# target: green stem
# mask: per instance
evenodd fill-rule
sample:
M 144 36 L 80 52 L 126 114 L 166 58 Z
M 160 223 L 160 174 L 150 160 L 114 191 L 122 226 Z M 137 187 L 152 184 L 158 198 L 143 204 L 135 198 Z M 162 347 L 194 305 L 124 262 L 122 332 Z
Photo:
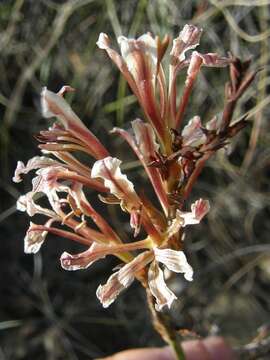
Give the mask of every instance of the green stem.
M 175 354 L 177 360 L 185 360 L 186 358 L 183 349 L 181 345 L 181 339 L 179 334 L 174 330 L 168 317 L 162 313 L 156 311 L 153 297 L 149 289 L 150 288 L 146 288 L 148 306 L 150 310 L 152 318 L 152 322 L 155 329 L 160 335 L 165 342 L 172 348 Z

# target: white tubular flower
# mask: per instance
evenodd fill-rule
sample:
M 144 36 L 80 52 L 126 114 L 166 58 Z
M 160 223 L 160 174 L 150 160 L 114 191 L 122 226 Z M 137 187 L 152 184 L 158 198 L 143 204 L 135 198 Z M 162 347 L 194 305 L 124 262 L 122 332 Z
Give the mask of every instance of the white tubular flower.
M 44 156 L 36 156 L 34 157 L 28 161 L 26 165 L 21 161 L 18 161 L 16 169 L 12 180 L 17 183 L 21 182 L 22 180 L 21 174 L 26 174 L 32 170 L 43 168 L 54 165 L 62 165 L 57 161 Z
M 193 25 L 186 24 L 181 32 L 177 38 L 173 40 L 173 46 L 170 54 L 172 57 L 172 63 L 175 63 L 178 59 L 179 63 L 185 60 L 185 53 L 189 50 L 196 48 L 199 44 L 200 38 L 202 33 L 202 29 L 199 29 Z
M 159 145 L 156 140 L 156 136 L 154 131 L 151 125 L 143 122 L 143 121 L 139 119 L 135 119 L 137 120 L 132 121 L 132 126 L 134 133 L 137 145 L 142 155 L 145 159 L 146 163 L 148 163 L 150 159 L 155 157 L 157 155 L 154 153 L 158 152 L 160 146 Z
M 199 224 L 203 217 L 208 213 L 210 209 L 210 205 L 208 200 L 199 199 L 194 203 L 191 206 L 191 212 L 182 212 L 178 210 L 177 210 L 179 218 L 182 218 L 182 225 L 183 227 L 187 225 Z
M 105 309 L 112 304 L 120 293 L 132 283 L 137 272 L 143 269 L 148 263 L 152 261 L 153 257 L 153 253 L 150 251 L 146 251 L 139 255 L 133 260 L 127 264 L 122 267 L 119 271 L 110 276 L 106 284 L 99 286 L 96 294 L 98 298 L 102 304 Z
M 122 161 L 116 158 L 108 157 L 104 159 L 96 161 L 93 166 L 91 174 L 91 178 L 103 178 L 105 187 L 109 188 L 110 192 L 115 196 L 121 201 L 123 201 L 128 206 L 130 201 L 131 209 L 134 205 L 134 202 L 137 206 L 139 200 L 135 192 L 134 187 L 131 181 L 129 181 L 126 175 L 122 174 L 120 167 Z
M 35 230 L 35 227 L 39 225 L 37 225 L 31 222 L 30 221 L 30 226 L 27 231 L 26 235 L 24 239 L 24 251 L 26 254 L 30 254 L 30 253 L 34 254 L 38 252 L 43 244 L 48 233 L 48 231 L 40 230 L 39 229 Z M 45 225 L 46 227 L 50 227 L 54 220 L 52 219 L 51 219 L 47 221 Z
M 201 120 L 199 116 L 194 116 L 188 123 L 184 128 L 182 132 L 183 144 L 185 146 L 189 146 L 196 147 L 201 145 L 205 143 L 207 139 L 207 138 L 203 131 L 202 130 L 202 125 Z
M 61 255 L 60 260 L 62 268 L 66 270 L 71 271 L 79 270 L 88 268 L 91 265 L 96 261 L 105 257 L 106 255 L 106 251 L 104 255 L 104 252 L 101 250 L 107 249 L 107 246 L 101 245 L 97 243 L 94 242 L 87 250 L 81 253 L 74 255 L 65 252 Z
M 145 34 L 136 39 L 129 39 L 123 36 L 118 37 L 118 42 L 120 46 L 121 54 L 128 67 L 129 70 L 133 77 L 136 82 L 138 82 L 148 79 L 154 79 L 156 75 L 157 69 L 157 43 L 155 39 L 149 34 Z
M 191 281 L 193 280 L 193 271 L 192 267 L 188 264 L 187 259 L 183 251 L 178 251 L 170 249 L 160 249 L 156 248 L 154 249 L 155 257 L 156 261 L 162 263 L 170 270 L 177 273 L 183 273 L 186 280 Z
M 48 90 L 45 86 L 41 93 L 41 101 L 42 113 L 45 118 L 57 117 L 62 124 L 64 128 L 68 131 L 74 136 L 84 142 L 84 143 L 89 149 L 94 157 L 98 159 L 103 157 L 108 156 L 108 152 L 100 142 L 90 130 L 84 125 L 80 119 L 75 113 L 70 106 L 63 97 L 63 93 L 70 87 L 64 86 L 58 94 Z
M 179 231 L 181 227 L 184 227 L 188 225 L 192 225 L 199 224 L 203 217 L 208 213 L 210 209 L 210 205 L 208 200 L 207 200 L 200 199 L 191 205 L 191 212 L 183 212 L 179 210 L 176 210 L 176 215 L 171 224 L 168 228 L 167 233 L 168 239 Z
M 156 303 L 155 307 L 157 311 L 162 311 L 162 310 L 166 305 L 169 309 L 170 308 L 173 302 L 173 301 L 177 299 L 176 295 L 168 288 L 164 280 L 164 276 L 163 272 L 154 260 L 149 267 L 148 276 L 148 281 L 150 290 L 152 294 L 155 298 L 156 299 Z
M 46 215 L 44 216 L 52 217 L 56 217 L 56 214 L 52 210 L 44 208 L 36 204 L 33 199 L 36 194 L 35 192 L 31 191 L 26 194 L 19 197 L 17 201 L 17 210 L 24 212 L 25 212 L 31 217 L 37 214 Z

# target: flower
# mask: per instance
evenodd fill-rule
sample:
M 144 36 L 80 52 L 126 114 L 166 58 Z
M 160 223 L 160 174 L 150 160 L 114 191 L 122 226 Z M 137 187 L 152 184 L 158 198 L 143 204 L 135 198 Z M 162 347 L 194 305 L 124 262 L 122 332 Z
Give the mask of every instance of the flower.
M 116 256 L 121 262 L 121 267 L 111 275 L 105 284 L 98 287 L 97 296 L 103 306 L 107 307 L 114 302 L 118 295 L 136 279 L 149 289 L 155 300 L 156 311 L 162 311 L 165 307 L 170 308 L 176 296 L 165 283 L 163 268 L 182 274 L 187 281 L 193 281 L 193 270 L 184 253 L 183 234 L 187 226 L 199 224 L 210 209 L 209 200 L 198 199 L 191 206 L 190 212 L 185 210 L 190 192 L 206 161 L 246 124 L 242 121 L 230 126 L 234 99 L 239 97 L 255 75 L 245 73 L 237 61 L 211 53 L 203 54 L 193 50 L 199 45 L 202 30 L 187 23 L 174 41 L 170 53 L 168 84 L 162 62 L 169 44 L 169 37 L 165 36 L 163 40 L 148 33 L 136 39 L 129 39 L 123 36 L 118 37 L 120 53 L 112 48 L 108 35 L 101 33 L 97 42 L 99 48 L 105 50 L 124 76 L 137 99 L 145 115 L 145 121 L 135 118 L 129 130 L 114 128 L 112 132 L 121 136 L 128 144 L 137 157 L 149 180 L 146 191 L 138 190 L 121 168 L 122 161 L 111 155 L 107 149 L 83 123 L 64 98 L 64 93 L 75 90 L 69 86 L 64 86 L 57 94 L 44 87 L 41 94 L 42 115 L 46 118 L 56 118 L 51 127 L 40 132 L 37 137 L 43 156 L 35 156 L 26 163 L 19 161 L 13 177 L 14 182 L 21 182 L 23 177 L 33 170 L 32 189 L 18 198 L 17 209 L 27 213 L 31 219 L 37 215 L 47 218 L 40 225 L 31 221 L 24 240 L 25 253 L 35 253 L 39 251 L 49 233 L 80 243 L 86 249 L 74 255 L 64 250 L 60 258 L 62 268 L 71 271 L 87 269 L 95 262 L 108 256 Z M 223 67 L 231 65 L 231 82 L 227 88 L 228 103 L 225 108 L 223 116 L 216 116 L 205 125 L 200 116 L 193 116 L 182 130 L 178 130 L 183 120 L 194 83 L 202 67 Z M 123 242 L 119 232 L 103 214 L 95 209 L 87 195 L 88 189 L 98 192 L 99 199 L 107 205 L 116 204 L 129 215 L 131 231 L 129 242 Z M 177 92 L 177 75 L 186 68 L 186 79 L 183 85 L 182 95 L 178 101 Z M 148 189 L 151 183 L 157 199 L 153 200 Z M 42 197 L 47 197 L 47 207 L 39 202 Z M 242 74 L 244 78 L 243 83 L 236 77 Z M 77 152 L 85 154 L 82 161 Z
M 156 310 L 161 311 L 165 305 L 170 308 L 173 301 L 177 298 L 173 292 L 165 284 L 163 272 L 158 265 L 158 262 L 162 263 L 170 270 L 179 273 L 184 273 L 185 278 L 189 281 L 192 281 L 193 271 L 188 263 L 186 257 L 182 251 L 177 251 L 170 249 L 163 249 L 155 248 L 151 251 L 143 252 L 134 259 L 112 275 L 110 277 L 105 285 L 100 285 L 97 291 L 97 296 L 105 308 L 114 302 L 118 295 L 132 283 L 136 275 L 150 263 L 148 274 L 149 289 L 156 300 Z

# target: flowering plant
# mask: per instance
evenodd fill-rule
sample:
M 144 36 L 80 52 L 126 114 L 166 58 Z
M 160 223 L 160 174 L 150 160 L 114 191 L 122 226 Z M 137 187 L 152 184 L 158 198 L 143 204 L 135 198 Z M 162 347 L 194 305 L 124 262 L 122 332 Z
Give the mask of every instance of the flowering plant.
M 17 208 L 32 217 L 37 214 L 44 215 L 47 220 L 41 225 L 30 222 L 24 241 L 25 253 L 37 253 L 49 232 L 85 245 L 86 250 L 78 254 L 63 253 L 60 258 L 61 266 L 66 270 L 86 269 L 94 262 L 109 255 L 119 258 L 123 265 L 111 275 L 105 284 L 98 287 L 97 296 L 104 307 L 108 307 L 136 278 L 145 287 L 156 328 L 167 341 L 172 344 L 179 358 L 183 358 L 183 353 L 172 331 L 160 313 L 165 307 L 170 308 L 176 296 L 167 286 L 164 279 L 163 266 L 176 273 L 183 273 L 186 280 L 192 281 L 193 271 L 184 252 L 183 234 L 186 226 L 200 223 L 210 208 L 208 200 L 199 199 L 190 205 L 190 210 L 185 210 L 189 195 L 206 161 L 220 149 L 247 124 L 244 118 L 233 124 L 232 118 L 237 101 L 255 77 L 255 72 L 248 70 L 249 64 L 231 56 L 224 57 L 214 53 L 203 54 L 193 50 L 199 43 L 202 31 L 193 25 L 186 25 L 173 42 L 169 57 L 168 82 L 162 61 L 170 42 L 168 35 L 161 39 L 146 33 L 137 39 L 118 38 L 121 55 L 111 47 L 110 38 L 101 32 L 97 44 L 99 48 L 105 50 L 127 81 L 145 115 L 145 121 L 138 119 L 131 122 L 131 132 L 116 127 L 111 131 L 124 139 L 138 158 L 155 192 L 160 206 L 155 205 L 147 195 L 139 191 L 121 170 L 121 160 L 112 156 L 106 148 L 82 122 L 64 99 L 65 92 L 75 91 L 69 86 L 64 86 L 57 94 L 44 88 L 41 94 L 42 113 L 45 118 L 57 118 L 55 123 L 37 136 L 43 156 L 34 156 L 26 165 L 19 160 L 13 180 L 20 183 L 23 175 L 35 169 L 36 175 L 32 181 L 32 190 L 18 199 Z M 225 104 L 222 114 L 216 116 L 204 125 L 199 116 L 195 116 L 180 130 L 193 86 L 202 67 L 223 67 L 230 66 L 230 81 L 225 88 Z M 118 203 L 123 211 L 129 214 L 130 225 L 133 230 L 133 239 L 128 243 L 123 242 L 117 231 L 91 204 L 85 193 L 88 188 L 96 190 L 101 201 L 109 205 Z M 178 98 L 177 77 L 180 71 L 187 73 L 180 100 Z M 82 152 L 96 161 L 90 166 L 77 158 L 75 152 Z M 46 208 L 37 203 L 41 193 L 49 200 L 50 208 Z M 97 229 L 90 226 L 89 218 L 95 223 Z M 135 239 L 142 233 L 142 240 Z

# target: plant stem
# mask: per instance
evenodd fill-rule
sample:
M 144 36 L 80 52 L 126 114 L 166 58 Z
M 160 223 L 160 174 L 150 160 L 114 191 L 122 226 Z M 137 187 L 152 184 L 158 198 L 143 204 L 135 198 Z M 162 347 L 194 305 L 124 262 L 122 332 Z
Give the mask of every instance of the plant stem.
M 146 288 L 147 300 L 148 306 L 150 310 L 152 318 L 152 322 L 155 329 L 160 335 L 165 342 L 172 348 L 175 354 L 177 360 L 185 360 L 185 356 L 181 344 L 181 339 L 179 334 L 174 330 L 168 317 L 162 313 L 156 311 L 153 297 L 149 289 L 150 288 Z

